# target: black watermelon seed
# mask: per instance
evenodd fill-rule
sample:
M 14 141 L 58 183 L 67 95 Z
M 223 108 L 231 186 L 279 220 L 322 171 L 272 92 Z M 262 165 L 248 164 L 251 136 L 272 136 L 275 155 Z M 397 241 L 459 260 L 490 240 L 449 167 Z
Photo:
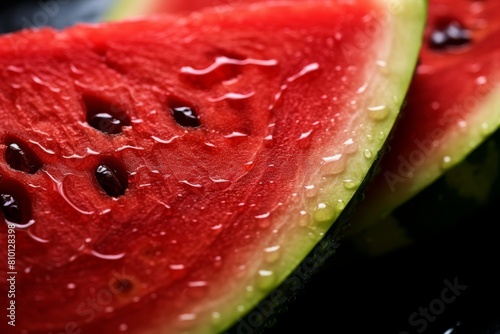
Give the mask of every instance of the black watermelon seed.
M 184 101 L 180 99 L 170 98 L 169 101 L 169 108 L 172 115 L 176 123 L 184 127 L 198 127 L 201 125 L 200 120 L 195 108 Z
M 130 280 L 123 278 L 118 278 L 120 279 L 116 279 L 113 283 L 113 287 L 120 293 L 124 293 L 124 294 L 128 293 L 133 290 L 134 286 L 132 282 Z
M 31 174 L 34 174 L 41 168 L 42 164 L 36 155 L 29 149 L 23 145 L 15 142 L 10 142 L 12 143 L 7 144 L 7 148 L 5 154 L 6 161 L 11 168 Z
M 437 25 L 435 29 L 431 32 L 429 40 L 430 48 L 437 50 L 444 50 L 461 46 L 465 45 L 471 42 L 470 31 L 466 28 L 459 22 L 454 20 L 449 20 L 451 21 L 442 22 Z
M 104 133 L 111 134 L 118 134 L 122 132 L 122 128 L 123 124 L 122 124 L 121 120 L 108 113 L 102 112 L 104 113 L 99 113 L 94 115 L 89 118 L 88 123 L 93 127 Z
M 88 124 L 94 128 L 106 134 L 117 134 L 121 133 L 124 126 L 130 126 L 131 122 L 129 116 L 121 109 L 117 106 L 109 102 L 94 96 L 84 95 L 83 100 L 86 110 L 86 119 Z
M 96 178 L 98 182 L 101 187 L 109 196 L 117 198 L 118 197 L 124 195 L 125 191 L 127 187 L 125 182 L 120 179 L 119 174 L 117 170 L 112 168 L 105 164 L 102 164 L 97 167 L 95 172 Z
M 2 193 L 0 196 L 0 203 L 5 220 L 11 223 L 20 224 L 22 221 L 22 214 L 21 207 L 18 201 L 10 194 L 6 193 Z

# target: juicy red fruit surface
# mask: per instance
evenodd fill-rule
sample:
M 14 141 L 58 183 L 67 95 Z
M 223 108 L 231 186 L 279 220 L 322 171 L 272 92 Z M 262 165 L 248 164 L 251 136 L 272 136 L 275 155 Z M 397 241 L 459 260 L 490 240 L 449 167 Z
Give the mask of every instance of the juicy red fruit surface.
M 341 130 L 349 127 L 351 115 L 343 107 L 353 99 L 348 93 L 365 84 L 340 53 L 340 40 L 333 44 L 334 32 L 341 30 L 348 41 L 374 8 L 368 1 L 352 5 L 311 4 L 300 7 L 265 8 L 225 18 L 218 13 L 184 22 L 161 17 L 156 20 L 74 28 L 60 33 L 47 29 L 4 36 L 0 40 L 0 140 L 3 156 L 0 160 L 0 184 L 3 217 L 16 224 L 17 324 L 14 332 L 45 333 L 72 327 L 91 333 L 113 333 L 125 329 L 130 332 L 172 320 L 189 327 L 191 306 L 218 295 L 226 286 L 228 277 L 237 277 L 256 246 L 266 243 L 270 230 L 283 228 L 261 218 L 271 212 L 277 216 L 294 208 L 292 193 L 308 172 L 302 162 L 336 132 L 344 143 Z M 348 62 L 361 63 L 374 55 L 370 47 L 351 56 Z M 7 288 L 4 269 L 0 274 L 2 291 Z M 332 107 L 331 99 L 336 95 L 338 103 Z M 1 228 L 2 237 L 5 241 L 6 225 Z
M 409 90 L 406 104 L 394 132 L 390 153 L 381 160 L 381 173 L 377 175 L 367 188 L 367 198 L 370 198 L 369 205 L 378 206 L 375 200 L 382 196 L 393 196 L 395 201 L 402 193 L 395 191 L 402 187 L 411 187 L 414 175 L 443 157 L 429 157 L 444 145 L 451 148 L 454 144 L 446 141 L 449 135 L 460 133 L 465 137 L 469 129 L 469 123 L 476 113 L 477 109 L 486 97 L 493 92 L 500 82 L 498 71 L 500 67 L 500 25 L 498 18 L 500 11 L 500 2 L 488 0 L 480 1 L 463 0 L 459 1 L 443 0 L 431 0 L 422 49 L 419 58 L 419 64 Z M 437 161 L 445 166 L 447 161 Z M 484 122 L 489 123 L 487 117 Z

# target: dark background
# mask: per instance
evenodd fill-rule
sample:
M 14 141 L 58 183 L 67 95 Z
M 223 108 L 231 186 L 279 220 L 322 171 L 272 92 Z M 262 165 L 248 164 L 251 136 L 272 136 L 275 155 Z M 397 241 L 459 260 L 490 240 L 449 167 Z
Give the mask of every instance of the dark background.
M 412 246 L 375 258 L 358 257 L 348 245 L 341 245 L 337 252 L 320 270 L 299 293 L 296 300 L 288 306 L 288 310 L 276 317 L 276 323 L 263 332 L 270 334 L 297 332 L 350 334 L 355 333 L 376 333 L 477 334 L 500 334 L 500 274 L 498 270 L 500 247 L 500 221 L 499 217 L 500 199 L 494 199 L 486 209 L 464 217 L 460 222 L 439 234 L 428 238 Z M 68 0 L 51 2 L 62 3 L 56 12 L 51 12 L 48 6 L 45 15 L 37 13 L 52 1 L 5 1 L 0 4 L 0 32 L 4 33 L 31 26 L 49 25 L 59 28 L 81 21 L 88 22 L 99 21 L 112 0 Z M 445 279 L 466 287 L 452 303 L 447 304 L 439 315 L 424 323 L 423 316 L 416 317 L 418 324 L 409 323 L 409 317 L 421 307 L 438 306 L 441 293 L 446 287 Z

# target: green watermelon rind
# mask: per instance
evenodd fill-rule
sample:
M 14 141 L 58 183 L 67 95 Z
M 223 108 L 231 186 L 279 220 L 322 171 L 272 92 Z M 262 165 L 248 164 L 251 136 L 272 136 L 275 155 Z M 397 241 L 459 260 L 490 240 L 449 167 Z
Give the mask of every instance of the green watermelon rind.
M 486 80 L 492 83 L 487 90 L 480 86 L 461 103 L 457 103 L 455 108 L 466 108 L 470 105 L 476 106 L 466 121 L 466 126 L 462 128 L 458 124 L 451 130 L 445 132 L 436 127 L 435 138 L 428 138 L 439 141 L 439 146 L 435 149 L 430 150 L 422 146 L 411 153 L 425 158 L 414 161 L 407 157 L 401 157 L 409 167 L 401 163 L 400 168 L 412 168 L 412 177 L 403 174 L 396 171 L 389 171 L 383 170 L 379 171 L 387 182 L 387 187 L 380 192 L 375 191 L 379 196 L 383 196 L 383 200 L 369 198 L 364 205 L 364 210 L 357 213 L 350 234 L 354 235 L 362 232 L 371 226 L 386 219 L 392 212 L 417 195 L 440 178 L 445 173 L 462 162 L 500 127 L 500 70 L 489 75 Z
M 381 256 L 415 244 L 420 244 L 431 238 L 436 238 L 444 235 L 455 227 L 474 219 L 475 215 L 481 210 L 492 204 L 494 200 L 500 198 L 500 129 L 489 135 L 462 160 L 447 170 L 428 186 L 411 198 L 395 209 L 388 215 L 375 224 L 347 237 L 346 241 L 353 253 L 363 257 L 372 257 Z M 486 111 L 500 108 L 500 90 L 495 90 L 484 107 Z

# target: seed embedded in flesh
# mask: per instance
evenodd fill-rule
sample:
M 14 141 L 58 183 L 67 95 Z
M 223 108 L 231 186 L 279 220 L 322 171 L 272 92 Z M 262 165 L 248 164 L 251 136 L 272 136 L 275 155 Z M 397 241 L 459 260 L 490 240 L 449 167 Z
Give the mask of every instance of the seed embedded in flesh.
M 194 107 L 190 106 L 187 102 L 176 98 L 170 98 L 168 102 L 170 111 L 176 123 L 184 127 L 198 127 L 201 125 L 199 117 Z
M 32 151 L 20 144 L 15 142 L 11 142 L 13 143 L 8 144 L 6 149 L 5 156 L 6 161 L 10 167 L 16 170 L 25 172 L 30 174 L 34 174 L 41 168 L 42 164 L 36 155 Z
M 0 203 L 5 220 L 11 223 L 20 224 L 22 221 L 22 213 L 19 202 L 10 194 L 6 193 L 2 193 L 0 196 Z
M 125 191 L 127 187 L 126 183 L 121 180 L 118 173 L 116 169 L 114 169 L 109 166 L 105 164 L 102 164 L 97 167 L 95 172 L 96 178 L 98 182 L 101 187 L 109 196 L 117 198 L 118 197 L 124 195 Z
M 462 46 L 471 42 L 470 31 L 459 22 L 454 20 L 439 23 L 436 27 L 431 33 L 429 38 L 429 42 L 431 49 L 440 50 L 444 50 L 457 47 Z
M 113 283 L 113 287 L 117 292 L 125 294 L 128 293 L 133 290 L 134 286 L 132 282 L 129 280 L 125 278 L 117 278 Z
M 83 100 L 86 110 L 86 119 L 88 124 L 94 128 L 104 133 L 113 135 L 122 133 L 124 126 L 130 126 L 131 122 L 129 116 L 119 107 L 109 102 L 94 96 L 84 95 Z

